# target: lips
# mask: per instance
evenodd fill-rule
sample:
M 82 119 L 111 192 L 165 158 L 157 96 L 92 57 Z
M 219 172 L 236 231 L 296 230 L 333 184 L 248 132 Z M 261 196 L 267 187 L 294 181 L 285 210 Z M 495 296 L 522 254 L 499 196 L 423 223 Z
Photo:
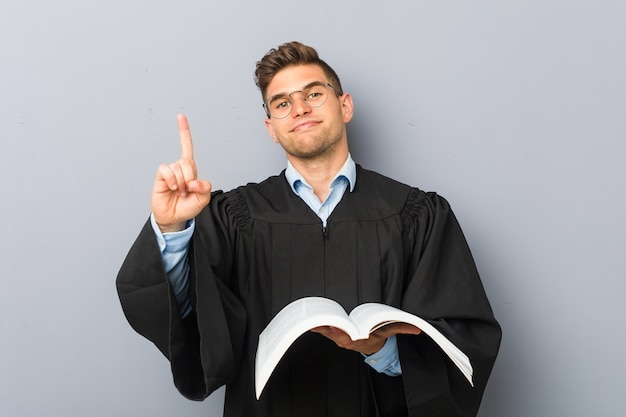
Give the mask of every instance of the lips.
M 308 121 L 304 121 L 297 124 L 291 131 L 294 132 L 298 132 L 300 131 L 307 130 L 316 126 L 320 123 L 319 121 L 309 120 Z

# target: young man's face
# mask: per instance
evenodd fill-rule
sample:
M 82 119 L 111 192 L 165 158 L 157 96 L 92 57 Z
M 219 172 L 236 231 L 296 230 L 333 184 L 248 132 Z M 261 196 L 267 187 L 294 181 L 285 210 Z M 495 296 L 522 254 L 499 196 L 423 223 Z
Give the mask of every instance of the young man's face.
M 325 103 L 319 107 L 314 107 L 305 102 L 300 91 L 306 86 L 318 82 L 324 85 L 330 82 L 326 77 L 322 69 L 316 65 L 301 65 L 284 68 L 275 75 L 267 88 L 266 97 L 271 98 L 279 95 L 290 96 L 292 101 L 291 113 L 283 119 L 269 117 L 264 121 L 271 137 L 282 146 L 289 156 L 302 159 L 316 158 L 333 151 L 339 146 L 347 146 L 347 141 L 345 125 L 351 120 L 353 107 L 351 96 L 346 93 L 338 98 L 333 89 L 328 86 L 328 97 Z

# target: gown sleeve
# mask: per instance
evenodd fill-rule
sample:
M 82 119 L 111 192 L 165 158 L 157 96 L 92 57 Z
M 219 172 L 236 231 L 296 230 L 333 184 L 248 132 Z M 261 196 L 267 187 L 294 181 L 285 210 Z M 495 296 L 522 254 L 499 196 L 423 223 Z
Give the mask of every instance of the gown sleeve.
M 190 247 L 190 298 L 194 311 L 183 320 L 169 284 L 155 236 L 149 221 L 145 225 L 129 252 L 117 276 L 117 290 L 124 313 L 131 326 L 139 333 L 154 343 L 170 362 L 175 386 L 186 397 L 193 400 L 202 400 L 215 390 L 235 378 L 242 350 L 247 315 L 240 302 L 228 288 L 224 278 L 229 276 L 232 263 L 231 246 L 236 245 L 237 233 L 231 228 L 241 222 L 242 215 L 231 215 L 232 206 L 216 192 L 211 202 L 196 219 L 196 229 Z M 197 300 L 200 293 L 203 300 Z
M 474 388 L 433 341 L 425 335 L 416 336 L 398 335 L 398 344 L 409 416 L 435 415 L 440 416 L 476 416 L 484 390 L 498 351 L 501 337 L 501 329 L 494 317 L 464 235 L 447 201 L 434 193 L 425 193 L 416 189 L 411 191 L 402 216 L 407 231 L 404 237 L 408 261 L 405 288 L 402 298 L 402 308 L 426 319 L 436 327 L 469 357 L 474 369 Z

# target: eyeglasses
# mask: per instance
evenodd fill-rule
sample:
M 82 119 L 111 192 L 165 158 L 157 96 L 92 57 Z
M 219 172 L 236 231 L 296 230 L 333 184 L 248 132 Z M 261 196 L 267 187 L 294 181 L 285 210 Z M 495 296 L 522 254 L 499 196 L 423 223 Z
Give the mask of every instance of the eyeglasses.
M 270 97 L 263 106 L 267 115 L 276 119 L 282 119 L 287 117 L 291 113 L 293 106 L 293 99 L 291 96 L 295 93 L 301 93 L 302 100 L 309 106 L 313 108 L 317 108 L 323 106 L 326 102 L 331 91 L 329 87 L 339 95 L 344 94 L 328 83 L 315 82 L 306 86 L 301 90 L 297 90 L 287 94 L 280 94 Z

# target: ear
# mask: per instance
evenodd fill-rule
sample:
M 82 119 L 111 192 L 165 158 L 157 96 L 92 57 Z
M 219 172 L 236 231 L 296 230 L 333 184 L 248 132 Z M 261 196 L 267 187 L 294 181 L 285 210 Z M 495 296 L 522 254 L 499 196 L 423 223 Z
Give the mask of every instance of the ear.
M 352 98 L 349 93 L 345 93 L 340 97 L 341 109 L 344 123 L 348 123 L 352 119 L 354 110 L 354 106 Z
M 273 141 L 277 143 L 279 142 L 276 136 L 276 134 L 274 128 L 273 128 L 271 119 L 268 116 L 265 120 L 265 124 L 266 128 L 268 131 L 268 133 L 273 140 Z

